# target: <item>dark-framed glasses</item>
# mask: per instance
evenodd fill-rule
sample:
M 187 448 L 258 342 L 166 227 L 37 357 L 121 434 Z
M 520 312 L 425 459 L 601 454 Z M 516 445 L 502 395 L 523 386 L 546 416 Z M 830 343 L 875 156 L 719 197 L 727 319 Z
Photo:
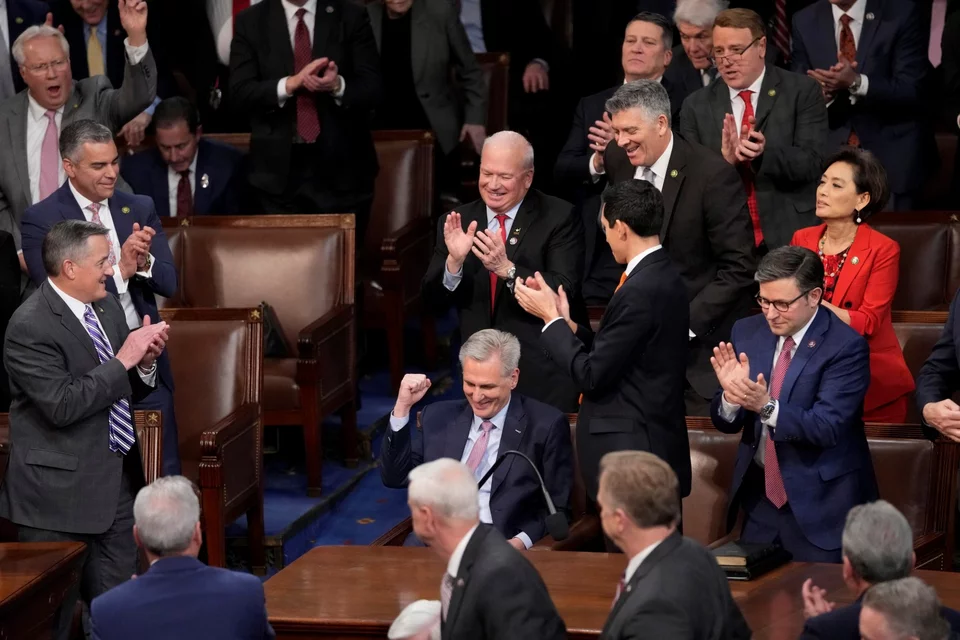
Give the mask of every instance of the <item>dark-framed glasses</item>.
M 758 294 L 755 298 L 761 309 L 765 310 L 771 306 L 779 312 L 787 312 L 794 303 L 810 293 L 815 289 L 810 289 L 803 292 L 793 299 L 788 301 L 778 300 L 769 300 L 763 297 Z

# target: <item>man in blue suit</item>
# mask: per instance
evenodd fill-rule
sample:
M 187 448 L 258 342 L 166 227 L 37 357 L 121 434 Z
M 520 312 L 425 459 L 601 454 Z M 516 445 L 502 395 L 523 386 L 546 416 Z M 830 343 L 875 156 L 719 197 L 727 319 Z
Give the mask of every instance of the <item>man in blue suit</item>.
M 558 510 L 567 510 L 573 477 L 570 427 L 565 415 L 557 409 L 514 392 L 519 376 L 520 343 L 514 335 L 494 329 L 484 329 L 472 335 L 461 347 L 460 354 L 465 401 L 438 402 L 423 409 L 416 430 L 409 426 L 409 411 L 425 396 L 431 385 L 430 380 L 421 374 L 409 374 L 404 377 L 396 404 L 390 417 L 390 428 L 384 438 L 380 454 L 381 477 L 386 487 L 405 488 L 410 470 L 421 464 L 442 458 L 453 458 L 464 462 L 479 480 L 491 467 L 503 451 L 517 450 L 529 457 L 537 467 Z M 525 461 L 509 456 L 480 490 L 480 521 L 495 527 L 516 549 L 525 550 L 547 534 L 545 520 L 548 513 L 536 474 Z
M 147 572 L 108 591 L 93 600 L 91 607 L 91 639 L 96 640 L 167 640 L 171 638 L 182 640 L 259 640 L 275 638 L 275 634 L 267 619 L 263 586 L 257 577 L 220 568 L 208 567 L 196 559 L 202 543 L 199 500 L 190 481 L 180 475 L 159 479 L 139 491 L 133 507 L 135 522 L 133 534 L 138 546 L 143 549 L 150 564 Z
M 12 56 L 12 45 L 21 34 L 30 26 L 43 24 L 49 8 L 45 3 L 38 0 L 8 0 L 0 5 L 0 51 L 5 50 L 9 63 L 0 62 L 0 101 L 6 100 L 27 87 L 20 73 L 20 66 Z
M 170 297 L 177 291 L 177 274 L 172 255 L 152 201 L 148 198 L 115 191 L 118 175 L 118 154 L 111 130 L 90 120 L 77 120 L 62 129 L 59 146 L 67 181 L 48 198 L 25 210 L 21 228 L 23 254 L 31 279 L 39 286 L 46 277 L 41 250 L 46 233 L 59 221 L 70 219 L 98 222 L 109 230 L 111 264 L 115 266 L 113 278 L 106 281 L 107 290 L 118 296 L 130 329 L 140 328 L 143 316 L 150 316 L 153 322 L 160 320 L 155 295 Z M 177 430 L 173 399 L 174 384 L 168 356 L 164 353 L 157 361 L 159 375 L 155 389 L 143 400 L 135 404 L 133 408 L 161 410 L 163 418 L 163 474 L 171 475 L 180 473 Z
M 956 349 L 960 341 L 960 289 L 952 301 L 947 321 L 940 338 L 934 346 L 930 355 L 921 368 L 916 380 L 916 401 L 922 416 L 922 423 L 928 436 L 932 439 L 936 438 L 940 433 L 954 441 L 960 441 L 960 406 L 953 399 L 960 389 L 960 352 Z
M 207 214 L 233 215 L 239 213 L 244 192 L 244 153 L 229 145 L 203 138 L 197 110 L 186 98 L 174 97 L 161 101 L 153 115 L 156 132 L 156 148 L 145 150 L 122 160 L 121 175 L 137 194 L 151 196 L 156 206 L 158 215 L 178 217 Z
M 823 265 L 816 254 L 805 248 L 791 246 L 774 249 L 761 260 L 755 278 L 759 285 L 758 301 L 763 313 L 735 323 L 730 343 L 719 343 L 711 360 L 721 386 L 710 405 L 714 427 L 729 434 L 743 431 L 732 483 L 728 522 L 731 528 L 741 507 L 745 515 L 741 537 L 742 542 L 781 544 L 797 561 L 840 562 L 843 521 L 851 507 L 877 498 L 877 485 L 862 422 L 862 405 L 869 381 L 868 345 L 864 339 L 827 309 L 820 308 L 824 275 Z

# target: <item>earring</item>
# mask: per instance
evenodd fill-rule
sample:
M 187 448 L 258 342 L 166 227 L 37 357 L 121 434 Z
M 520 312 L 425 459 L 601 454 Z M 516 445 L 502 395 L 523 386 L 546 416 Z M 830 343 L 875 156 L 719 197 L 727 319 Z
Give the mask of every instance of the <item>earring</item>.
M 856 224 L 861 224 L 862 220 L 860 214 L 860 210 L 855 210 L 856 212 Z

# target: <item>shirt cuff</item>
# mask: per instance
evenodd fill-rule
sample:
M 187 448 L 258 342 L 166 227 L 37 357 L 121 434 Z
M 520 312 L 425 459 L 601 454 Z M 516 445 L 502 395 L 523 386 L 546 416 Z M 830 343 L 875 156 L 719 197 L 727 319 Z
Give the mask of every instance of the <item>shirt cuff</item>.
M 529 537 L 525 532 L 519 532 L 515 537 L 523 542 L 526 549 L 530 549 L 533 543 Z
M 148 108 L 143 111 L 152 117 L 157 106 L 161 101 L 160 97 L 156 97 L 153 102 Z
M 400 418 L 394 416 L 391 411 L 389 419 L 390 428 L 392 432 L 397 432 L 406 426 L 409 422 L 409 416 L 407 416 Z
M 462 279 L 463 275 L 463 267 L 455 274 L 450 274 L 445 265 L 443 276 L 443 286 L 449 291 L 455 291 Z
M 147 42 L 139 46 L 133 46 L 129 44 L 129 38 L 124 38 L 124 44 L 128 60 L 131 65 L 137 65 L 143 60 L 149 48 L 149 43 Z
M 558 316 L 545 324 L 541 332 L 545 332 L 547 329 L 549 327 L 556 322 L 563 319 L 563 318 Z
M 127 292 L 128 288 L 128 281 L 123 278 L 120 267 L 118 262 L 118 264 L 114 265 L 114 279 L 117 290 L 117 294 L 121 295 Z
M 286 92 L 286 83 L 289 77 L 290 76 L 280 79 L 277 86 L 277 90 L 278 106 L 283 107 L 285 103 L 292 95 Z
M 149 254 L 149 268 L 145 271 L 137 271 L 136 275 L 146 278 L 152 278 L 152 269 L 155 263 L 156 259 L 152 254 Z
M 779 412 L 779 402 L 775 401 L 774 404 L 775 405 L 773 411 L 769 417 L 765 420 L 761 419 L 761 423 L 771 428 L 776 428 L 777 424 L 777 420 Z M 772 437 L 772 434 L 769 435 Z
M 345 92 L 345 80 L 342 76 L 338 76 L 340 83 L 338 89 L 331 94 L 335 101 L 338 106 L 341 104 L 341 100 Z
M 856 92 L 851 91 L 851 96 L 861 97 L 865 97 L 868 92 L 869 83 L 868 78 L 865 74 L 860 74 L 860 78 L 861 82 Z
M 156 362 L 154 362 L 150 370 L 146 373 L 141 369 L 140 365 L 136 365 L 137 372 L 143 382 L 150 387 L 155 387 L 157 368 Z
M 535 58 L 531 60 L 531 63 L 536 63 L 540 65 L 549 73 L 550 69 L 550 65 L 544 59 L 540 58 Z
M 741 408 L 741 405 L 729 403 L 725 398 L 724 394 L 722 392 L 721 395 L 720 416 L 727 422 L 733 422 Z
M 689 339 L 691 340 L 697 337 L 695 333 L 692 330 L 688 329 Z
M 596 151 L 588 157 L 588 164 L 589 172 L 595 183 L 599 178 L 601 176 L 605 175 L 605 169 L 602 171 L 597 171 L 593 161 L 593 156 L 597 153 Z M 957 119 L 960 120 L 960 118 Z

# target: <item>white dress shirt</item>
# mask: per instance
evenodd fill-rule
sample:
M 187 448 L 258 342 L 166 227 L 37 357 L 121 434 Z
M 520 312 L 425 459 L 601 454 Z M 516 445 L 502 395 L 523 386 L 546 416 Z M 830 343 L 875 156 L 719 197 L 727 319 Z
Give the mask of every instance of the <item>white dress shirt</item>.
M 449 291 L 454 291 L 459 285 L 463 276 L 462 264 L 460 270 L 455 274 L 449 273 L 445 265 L 443 276 L 443 285 Z M 518 211 L 522 204 L 522 200 L 509 210 L 503 214 L 506 215 L 505 224 L 505 234 L 508 238 Z M 499 232 L 500 228 L 499 222 L 496 218 L 497 214 L 488 207 L 486 208 L 487 218 L 487 229 L 493 232 Z
M 86 330 L 86 325 L 84 319 L 85 312 L 88 305 L 73 297 L 63 291 L 59 288 L 48 278 L 48 282 L 52 288 L 61 298 L 80 323 L 82 327 Z M 142 381 L 149 386 L 154 387 L 155 383 L 157 369 L 154 365 L 147 374 L 137 365 L 136 370 Z M 109 341 L 108 334 L 104 329 L 96 313 L 94 313 L 94 319 L 99 328 L 102 335 Z
M 461 0 L 460 7 L 460 20 L 463 25 L 473 52 L 476 53 L 486 53 L 486 46 L 483 34 L 482 20 L 480 0 Z
M 30 186 L 31 204 L 39 202 L 39 184 L 41 169 L 41 159 L 42 147 L 48 124 L 46 110 L 28 92 L 27 135 L 26 139 L 27 145 L 28 173 Z M 63 105 L 57 111 L 54 119 L 58 133 L 62 129 Z M 66 178 L 58 150 L 58 184 L 62 184 Z
M 308 31 L 311 48 L 314 41 L 314 35 L 317 5 L 317 0 L 307 0 L 302 7 L 294 4 L 288 0 L 282 0 L 281 5 L 285 13 L 292 50 L 296 51 L 295 34 L 299 19 L 295 14 L 301 9 L 306 10 L 303 19 Z M 287 93 L 286 86 L 288 76 L 280 79 L 277 86 L 278 103 L 281 108 L 293 94 Z M 345 81 L 341 75 L 339 89 L 331 93 L 338 105 L 345 91 Z
M 168 196 L 170 216 L 175 218 L 178 214 L 177 207 L 177 197 L 181 176 L 178 172 L 174 171 L 172 167 L 168 166 Z M 195 194 L 196 172 L 198 154 L 196 151 L 189 167 L 189 173 L 188 180 L 192 198 Z
M 669 132 L 670 140 L 665 150 L 657 160 L 650 167 L 637 167 L 634 175 L 634 179 L 642 180 L 646 179 L 654 185 L 658 191 L 662 191 L 670 160 L 674 146 L 674 138 L 672 132 Z M 652 172 L 652 181 L 646 178 L 645 175 L 647 168 Z
M 860 38 L 866 14 L 866 0 L 856 0 L 847 12 L 842 11 L 836 4 L 831 4 L 831 8 L 834 22 L 835 38 L 839 52 L 839 43 L 842 26 L 840 19 L 843 14 L 849 15 L 852 19 L 849 26 L 859 53 Z M 856 92 L 850 91 L 850 99 L 852 103 L 856 103 L 856 98 L 866 96 L 868 91 L 868 79 L 866 75 L 860 73 L 861 83 Z
M 662 543 L 662 540 L 650 545 L 631 558 L 624 572 L 624 582 L 625 584 L 629 583 L 636 571 L 647 557 Z
M 739 96 L 740 90 L 728 87 L 733 115 L 737 124 L 738 133 L 742 130 L 745 107 L 744 101 Z M 746 89 L 751 92 L 750 97 L 753 114 L 757 113 L 758 98 L 765 75 L 765 68 L 761 73 L 757 80 Z
M 99 214 L 100 222 L 108 231 L 110 241 L 113 247 L 117 263 L 114 267 L 114 281 L 120 302 L 125 314 L 129 330 L 135 330 L 141 326 L 141 319 L 133 303 L 132 297 L 129 291 L 128 281 L 123 278 L 119 265 L 122 244 L 119 239 L 109 207 L 108 200 L 104 200 L 100 203 Z M 88 222 L 93 222 L 93 213 L 88 207 L 92 202 L 77 191 L 71 181 L 69 187 Z M 154 257 L 151 253 L 150 258 L 151 264 L 147 271 L 137 272 L 138 275 L 148 278 L 152 276 L 152 269 Z
M 456 578 L 458 573 L 460 564 L 467 545 L 480 524 L 474 525 L 460 541 L 452 553 L 447 566 L 447 572 L 452 578 Z
M 761 420 L 762 424 L 761 438 L 754 457 L 755 461 L 760 467 L 764 466 L 766 440 L 770 437 L 769 429 L 776 427 L 779 410 L 779 400 L 770 417 L 765 420 Z M 722 418 L 728 422 L 733 422 L 742 405 L 728 402 L 721 392 L 721 404 L 719 412 Z M 803 338 L 819 311 L 819 308 L 807 323 L 792 336 L 794 340 L 794 346 L 791 352 L 791 362 L 796 353 L 797 349 L 802 342 Z M 774 370 L 785 341 L 785 336 L 779 336 L 773 359 L 773 363 L 770 370 L 771 384 Z

